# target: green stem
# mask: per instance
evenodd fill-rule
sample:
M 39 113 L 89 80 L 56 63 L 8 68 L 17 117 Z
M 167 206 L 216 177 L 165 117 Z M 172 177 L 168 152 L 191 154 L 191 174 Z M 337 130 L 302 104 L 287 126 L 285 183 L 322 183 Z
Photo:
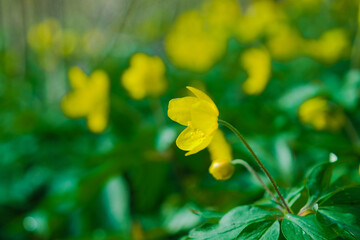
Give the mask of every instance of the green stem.
M 289 213 L 293 213 L 287 204 L 284 198 L 280 192 L 274 180 L 263 164 L 252 149 L 245 139 L 236 128 L 229 123 L 225 121 L 219 119 L 218 122 L 220 124 L 226 127 L 236 134 L 246 147 L 249 151 L 256 161 L 257 163 L 266 175 L 270 181 L 278 195 L 281 200 L 282 203 L 285 208 Z
M 273 194 L 262 180 L 261 178 L 256 172 L 246 161 L 240 159 L 236 159 L 231 161 L 232 164 L 239 164 L 244 166 L 249 172 L 255 176 L 263 187 L 270 195 L 274 200 L 274 201 L 280 205 L 282 205 L 279 201 Z

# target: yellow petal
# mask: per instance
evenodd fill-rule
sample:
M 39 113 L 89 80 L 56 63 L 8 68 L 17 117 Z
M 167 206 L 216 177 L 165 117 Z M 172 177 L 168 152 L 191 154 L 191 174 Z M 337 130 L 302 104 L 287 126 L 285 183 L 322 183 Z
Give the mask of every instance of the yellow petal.
M 215 104 L 209 96 L 208 96 L 203 92 L 195 88 L 188 86 L 186 88 L 191 91 L 194 95 L 200 99 L 205 101 L 208 102 L 213 109 L 216 115 L 219 115 L 219 112 Z
M 215 131 L 218 127 L 218 117 L 209 103 L 202 100 L 201 100 L 196 103 L 192 105 L 191 112 L 191 126 L 202 131 L 203 132 L 207 135 Z
M 189 151 L 195 148 L 201 144 L 204 140 L 205 138 L 205 134 L 199 130 L 192 128 L 188 127 L 183 131 L 181 132 L 176 141 L 176 145 L 181 149 L 187 151 Z
M 62 100 L 61 104 L 61 108 L 65 115 L 69 117 L 74 118 L 85 117 L 90 111 L 92 107 L 93 103 L 93 101 L 91 101 L 91 97 L 86 90 L 82 90 L 84 91 L 78 91 L 72 92 L 66 95 Z
M 100 133 L 104 131 L 107 125 L 108 118 L 108 114 L 106 108 L 101 108 L 91 112 L 90 113 L 87 117 L 87 125 L 89 129 L 90 130 L 94 133 Z
M 213 135 L 208 135 L 210 136 L 206 136 L 202 142 L 200 142 L 202 143 L 185 154 L 185 156 L 188 156 L 196 153 L 204 149 L 209 146 L 209 145 L 212 141 L 213 137 Z
M 143 99 L 146 95 L 146 90 L 144 87 L 144 80 L 143 73 L 134 68 L 129 68 L 123 73 L 121 81 L 122 81 L 122 84 L 126 90 L 130 93 L 131 97 L 137 100 Z
M 173 99 L 169 102 L 168 109 L 168 114 L 169 118 L 178 123 L 185 126 L 188 126 L 190 121 L 191 121 L 191 108 L 195 103 L 199 101 L 197 98 L 193 97 L 182 97 L 184 98 Z
M 109 88 L 109 79 L 107 75 L 104 71 L 100 70 L 96 70 L 91 74 L 90 79 L 94 87 L 98 93 L 107 93 Z
M 69 74 L 69 79 L 71 86 L 75 89 L 82 88 L 86 86 L 88 79 L 88 78 L 84 72 L 78 67 L 72 67 L 69 71 L 68 76 Z

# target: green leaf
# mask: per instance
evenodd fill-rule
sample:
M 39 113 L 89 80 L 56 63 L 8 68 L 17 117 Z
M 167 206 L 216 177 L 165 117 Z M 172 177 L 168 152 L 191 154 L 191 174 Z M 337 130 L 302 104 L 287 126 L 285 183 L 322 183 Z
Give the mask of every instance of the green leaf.
M 356 107 L 357 101 L 359 97 L 358 91 L 360 86 L 360 72 L 357 70 L 350 70 L 346 75 L 344 80 L 344 84 L 338 93 L 339 94 L 334 94 L 336 100 L 348 109 L 352 110 Z
M 192 230 L 188 236 L 192 239 L 203 239 L 201 240 L 210 239 L 224 239 L 224 240 L 236 238 L 246 227 L 253 223 L 261 222 L 273 219 L 274 221 L 277 217 L 281 216 L 281 212 L 275 211 L 268 211 L 257 207 L 251 206 L 242 206 L 235 208 L 230 211 L 222 217 L 218 224 L 206 224 L 198 228 Z
M 335 234 L 332 229 L 326 228 L 319 223 L 314 215 L 310 215 L 305 217 L 299 217 L 291 214 L 287 214 L 283 220 L 281 226 L 281 230 L 286 239 L 291 240 L 327 240 L 335 238 Z
M 311 170 L 306 182 L 306 185 L 308 189 L 309 193 L 309 197 L 308 204 L 314 203 L 328 187 L 329 187 L 333 168 L 333 164 L 328 162 L 327 163 L 323 163 L 316 166 Z
M 360 239 L 360 209 L 357 207 L 349 207 L 343 206 L 339 207 L 335 206 L 329 206 L 327 207 L 323 207 L 318 209 L 317 216 L 318 220 L 323 224 L 328 226 L 332 226 L 336 232 L 339 232 L 340 234 L 348 239 Z
M 220 219 L 224 214 L 214 211 L 199 211 L 192 209 L 189 210 L 192 212 L 192 213 L 197 215 L 203 218 L 208 219 Z
M 334 206 L 332 205 L 359 206 L 360 204 L 360 183 L 359 185 L 347 186 L 339 189 L 333 192 L 329 193 L 320 199 L 319 206 Z
M 278 221 L 277 220 L 275 221 L 269 221 L 254 223 L 246 227 L 240 234 L 237 239 L 240 240 L 278 240 L 280 233 L 280 225 Z

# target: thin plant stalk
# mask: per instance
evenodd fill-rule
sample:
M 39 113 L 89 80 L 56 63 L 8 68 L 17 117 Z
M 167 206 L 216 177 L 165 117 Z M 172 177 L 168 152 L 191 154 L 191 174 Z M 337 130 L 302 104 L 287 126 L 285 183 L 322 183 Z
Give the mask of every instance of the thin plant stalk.
M 279 201 L 273 194 L 263 181 L 260 176 L 256 172 L 246 161 L 240 159 L 236 159 L 231 161 L 232 164 L 239 164 L 245 167 L 249 172 L 255 176 L 263 187 L 270 195 L 274 200 L 274 201 L 280 205 L 282 205 Z
M 243 143 L 245 146 L 249 151 L 256 161 L 257 163 L 266 175 L 270 181 L 278 195 L 282 203 L 282 204 L 289 213 L 293 213 L 287 204 L 284 198 L 280 192 L 274 180 L 268 171 L 260 160 L 250 146 L 245 139 L 236 128 L 229 123 L 225 121 L 219 119 L 218 122 L 220 124 L 226 127 L 236 134 Z

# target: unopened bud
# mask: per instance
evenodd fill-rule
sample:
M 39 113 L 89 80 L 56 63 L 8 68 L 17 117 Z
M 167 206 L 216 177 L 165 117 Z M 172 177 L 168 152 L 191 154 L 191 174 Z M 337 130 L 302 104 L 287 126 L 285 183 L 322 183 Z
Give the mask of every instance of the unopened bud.
M 209 171 L 213 176 L 215 179 L 220 180 L 226 180 L 230 178 L 233 175 L 235 168 L 230 162 L 226 161 L 213 161 L 209 169 Z

